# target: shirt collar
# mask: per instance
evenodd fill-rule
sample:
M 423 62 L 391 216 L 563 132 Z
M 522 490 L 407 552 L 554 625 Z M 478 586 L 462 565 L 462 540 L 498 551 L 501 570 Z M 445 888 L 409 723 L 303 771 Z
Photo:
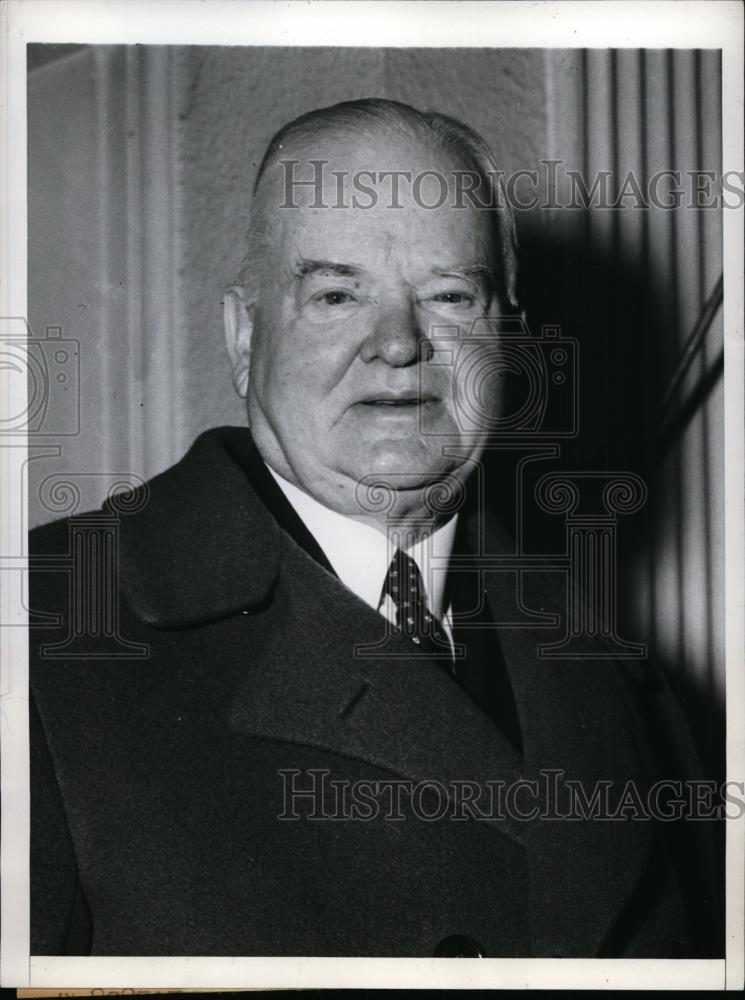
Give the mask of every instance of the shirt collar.
M 267 466 L 280 488 L 324 553 L 342 583 L 375 610 L 380 608 L 382 588 L 394 551 L 389 540 L 384 533 L 373 527 L 329 509 Z M 453 546 L 458 516 L 454 515 L 448 522 L 406 550 L 418 565 L 423 578 L 430 611 L 440 619 L 448 609 L 444 606 L 447 569 Z

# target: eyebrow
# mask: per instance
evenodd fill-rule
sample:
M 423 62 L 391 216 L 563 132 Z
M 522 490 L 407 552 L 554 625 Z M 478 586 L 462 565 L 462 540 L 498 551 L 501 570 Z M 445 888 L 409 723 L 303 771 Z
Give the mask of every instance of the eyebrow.
M 296 279 L 302 281 L 319 273 L 331 273 L 343 277 L 357 277 L 364 273 L 365 269 L 360 264 L 338 262 L 329 260 L 298 258 L 293 272 Z M 435 267 L 430 270 L 431 274 L 440 277 L 450 277 L 455 276 L 469 279 L 490 282 L 494 279 L 493 269 L 483 264 L 474 264 L 470 265 L 457 265 L 441 267 Z
M 477 280 L 481 280 L 489 282 L 493 281 L 494 276 L 493 269 L 483 264 L 475 264 L 471 265 L 456 265 L 449 267 L 437 267 L 432 269 L 431 273 L 437 276 L 444 277 L 454 276 Z
M 364 269 L 360 264 L 344 263 L 327 260 L 320 260 L 300 258 L 296 263 L 293 275 L 300 281 L 320 272 L 329 272 L 342 277 L 355 277 L 363 273 Z

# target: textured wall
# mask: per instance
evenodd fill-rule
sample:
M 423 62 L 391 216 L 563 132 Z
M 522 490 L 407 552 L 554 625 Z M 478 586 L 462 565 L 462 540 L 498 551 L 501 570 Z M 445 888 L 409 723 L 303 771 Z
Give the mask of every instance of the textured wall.
M 85 47 L 66 58 L 45 63 L 30 73 L 28 95 L 29 119 L 28 223 L 29 247 L 29 320 L 34 336 L 43 340 L 48 327 L 60 327 L 64 338 L 79 344 L 79 380 L 71 379 L 65 387 L 65 404 L 70 413 L 79 407 L 79 432 L 44 450 L 35 447 L 47 438 L 33 438 L 29 465 L 31 523 L 66 512 L 65 489 L 59 495 L 61 510 L 46 485 L 47 477 L 67 472 L 66 480 L 81 491 L 80 507 L 86 509 L 106 494 L 102 481 L 85 473 L 103 471 L 128 466 L 128 456 L 116 455 L 124 435 L 114 433 L 114 418 L 121 428 L 129 425 L 130 399 L 107 386 L 107 370 L 128 368 L 125 337 L 126 257 L 123 241 L 126 230 L 126 207 L 122 198 L 112 199 L 113 170 L 107 184 L 102 186 L 102 136 L 123 133 L 124 126 L 108 120 L 104 111 L 99 59 L 93 51 Z M 124 53 L 120 50 L 115 58 L 121 83 L 124 79 Z M 106 225 L 106 189 L 110 207 L 118 216 Z M 39 490 L 45 495 L 50 509 L 40 508 Z M 129 392 L 138 392 L 136 380 Z M 112 160 L 122 163 L 121 153 Z
M 31 521 L 98 505 L 115 482 L 126 482 L 129 475 L 150 476 L 166 467 L 183 449 L 181 410 L 184 405 L 182 381 L 184 337 L 178 283 L 178 182 L 175 156 L 179 76 L 174 70 L 174 51 L 168 48 L 103 46 L 73 48 L 72 54 L 42 63 L 29 74 L 29 318 L 35 337 L 43 339 L 48 327 L 56 327 L 79 345 L 80 378 L 59 386 L 54 368 L 50 370 L 54 401 L 80 406 L 79 433 L 58 439 L 54 411 L 48 425 L 53 437 L 37 434 L 33 440 L 49 449 L 31 449 Z

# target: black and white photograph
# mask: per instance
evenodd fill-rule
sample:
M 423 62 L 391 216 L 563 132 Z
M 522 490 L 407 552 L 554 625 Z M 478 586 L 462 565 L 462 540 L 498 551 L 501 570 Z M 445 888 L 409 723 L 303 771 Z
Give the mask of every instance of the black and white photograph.
M 35 3 L 30 8 L 70 10 L 69 23 L 21 31 L 8 10 L 3 40 L 13 76 L 6 131 L 22 109 L 21 147 L 4 180 L 21 244 L 3 235 L 8 289 L 2 317 L 3 602 L 3 987 L 561 986 L 617 983 L 652 988 L 739 988 L 742 984 L 745 790 L 742 746 L 742 225 L 742 7 L 735 3 L 288 3 Z

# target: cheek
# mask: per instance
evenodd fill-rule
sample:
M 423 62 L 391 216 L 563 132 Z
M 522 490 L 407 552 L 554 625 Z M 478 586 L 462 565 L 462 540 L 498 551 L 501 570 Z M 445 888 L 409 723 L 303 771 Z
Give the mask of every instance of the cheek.
M 454 415 L 458 423 L 469 429 L 492 429 L 501 409 L 504 390 L 504 361 L 500 352 L 492 348 L 465 344 L 459 353 L 452 374 L 452 397 L 454 405 Z
M 261 369 L 263 381 L 290 394 L 295 393 L 304 397 L 323 398 L 342 382 L 359 350 L 361 325 L 351 319 L 349 323 L 336 323 L 331 327 L 295 321 L 276 331 L 275 335 L 266 340 L 259 355 L 253 360 Z
M 340 357 L 341 352 L 333 340 L 319 336 L 320 331 L 304 329 L 296 326 L 276 333 L 273 337 L 262 341 L 252 360 L 251 377 L 255 394 L 265 411 L 272 414 L 272 418 L 277 425 L 293 426 L 295 435 L 303 437 L 318 433 L 318 425 L 323 423 L 329 397 L 347 369 L 350 362 Z

